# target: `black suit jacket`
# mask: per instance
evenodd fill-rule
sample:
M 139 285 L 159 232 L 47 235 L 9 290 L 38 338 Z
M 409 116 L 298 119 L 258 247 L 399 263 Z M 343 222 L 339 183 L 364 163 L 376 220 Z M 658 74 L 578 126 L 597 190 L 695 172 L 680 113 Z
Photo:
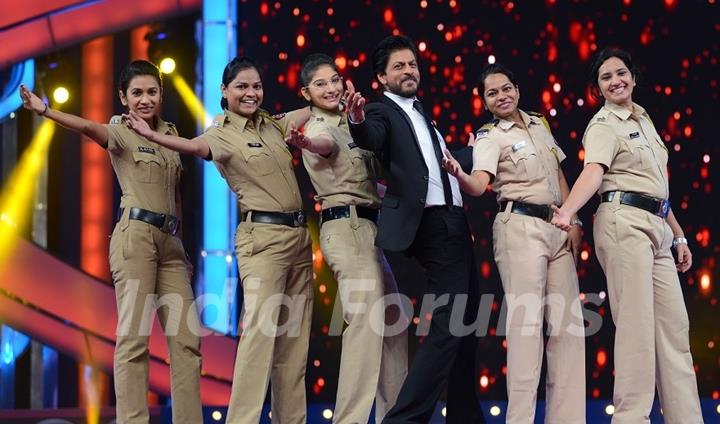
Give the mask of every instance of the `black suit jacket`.
M 350 132 L 355 142 L 364 149 L 373 151 L 380 157 L 384 167 L 387 189 L 382 205 L 378 225 L 378 232 L 376 243 L 379 247 L 392 251 L 402 251 L 408 248 L 414 239 L 422 217 L 427 193 L 429 173 L 421 152 L 416 135 L 409 117 L 396 102 L 383 95 L 378 101 L 368 104 L 365 108 L 366 119 L 359 124 L 349 123 Z M 468 171 L 472 168 L 472 148 L 467 145 L 452 153 L 464 169 Z

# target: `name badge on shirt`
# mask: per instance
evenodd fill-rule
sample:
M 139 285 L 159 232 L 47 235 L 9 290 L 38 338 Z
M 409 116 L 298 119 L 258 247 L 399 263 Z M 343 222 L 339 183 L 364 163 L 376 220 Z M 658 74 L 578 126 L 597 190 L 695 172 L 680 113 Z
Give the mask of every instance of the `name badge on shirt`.
M 523 140 L 523 141 L 517 143 L 512 146 L 512 151 L 515 152 L 523 148 L 527 145 L 526 141 Z
M 142 146 L 138 146 L 138 151 L 141 152 L 145 153 L 156 154 L 155 149 L 153 148 Z
M 629 134 L 629 138 L 632 139 L 639 138 L 640 136 L 639 132 L 634 132 Z
M 254 148 L 261 148 L 262 146 L 262 144 L 260 143 L 255 142 L 251 143 L 247 143 L 248 146 Z

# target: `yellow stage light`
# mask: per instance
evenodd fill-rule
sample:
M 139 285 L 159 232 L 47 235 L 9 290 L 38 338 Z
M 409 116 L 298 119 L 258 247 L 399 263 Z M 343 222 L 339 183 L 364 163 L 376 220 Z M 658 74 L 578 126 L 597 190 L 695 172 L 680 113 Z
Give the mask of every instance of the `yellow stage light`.
M 68 90 L 64 87 L 61 86 L 56 88 L 53 92 L 53 99 L 55 103 L 62 104 L 66 103 L 69 99 L 70 94 Z
M 37 130 L 29 146 L 25 151 L 7 180 L 0 194 L 0 265 L 4 262 L 13 248 L 15 237 L 14 233 L 23 234 L 32 216 L 33 202 L 37 177 L 46 160 L 48 148 L 55 130 L 55 122 L 46 119 Z
M 180 95 L 181 99 L 185 102 L 191 113 L 196 119 L 199 124 L 204 128 L 208 127 L 212 121 L 212 117 L 208 114 L 199 98 L 195 94 L 193 90 L 179 74 L 173 74 L 171 77 L 171 81 Z
M 165 74 L 170 74 L 175 70 L 176 66 L 176 62 L 171 58 L 164 58 L 160 63 L 160 70 Z

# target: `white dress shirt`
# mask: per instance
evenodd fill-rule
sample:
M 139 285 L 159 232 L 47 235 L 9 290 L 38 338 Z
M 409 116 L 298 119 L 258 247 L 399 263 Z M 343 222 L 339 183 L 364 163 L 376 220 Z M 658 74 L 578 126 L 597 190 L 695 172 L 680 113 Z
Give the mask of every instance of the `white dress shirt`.
M 441 168 L 436 157 L 433 142 L 440 143 L 441 152 L 443 152 L 443 157 L 446 145 L 442 136 L 435 128 L 435 134 L 431 135 L 428 129 L 425 118 L 422 114 L 413 107 L 413 103 L 417 98 L 406 98 L 387 91 L 383 94 L 392 100 L 401 107 L 404 112 L 408 115 L 412 123 L 415 134 L 417 138 L 422 155 L 428 170 L 428 186 L 427 195 L 425 201 L 425 207 L 445 205 L 445 198 L 441 176 L 441 172 L 447 172 Z M 463 203 L 458 182 L 454 176 L 448 174 L 454 205 L 462 207 Z

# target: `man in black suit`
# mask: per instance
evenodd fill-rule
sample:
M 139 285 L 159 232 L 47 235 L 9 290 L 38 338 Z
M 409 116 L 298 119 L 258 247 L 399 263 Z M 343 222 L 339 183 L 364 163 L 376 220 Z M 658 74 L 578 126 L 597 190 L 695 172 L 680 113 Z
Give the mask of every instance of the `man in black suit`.
M 378 153 L 386 169 L 387 191 L 382 201 L 376 245 L 391 251 L 402 251 L 418 260 L 425 270 L 428 278 L 427 293 L 448 301 L 433 311 L 429 333 L 420 346 L 394 407 L 387 413 L 383 424 L 427 423 L 444 388 L 448 387 L 447 422 L 469 424 L 484 422 L 476 394 L 475 350 L 476 340 L 474 333 L 464 337 L 459 336 L 458 325 L 473 323 L 477 313 L 478 283 L 469 230 L 457 181 L 444 170 L 442 165 L 445 143 L 416 96 L 420 79 L 415 44 L 405 36 L 391 36 L 383 40 L 372 53 L 373 71 L 385 90 L 379 101 L 365 105 L 365 99 L 348 83 L 347 101 L 351 133 L 355 142 L 361 147 Z M 463 168 L 472 169 L 472 147 L 466 147 L 454 153 Z M 464 317 L 451 323 L 451 312 L 457 298 L 460 307 L 464 297 L 468 299 Z

